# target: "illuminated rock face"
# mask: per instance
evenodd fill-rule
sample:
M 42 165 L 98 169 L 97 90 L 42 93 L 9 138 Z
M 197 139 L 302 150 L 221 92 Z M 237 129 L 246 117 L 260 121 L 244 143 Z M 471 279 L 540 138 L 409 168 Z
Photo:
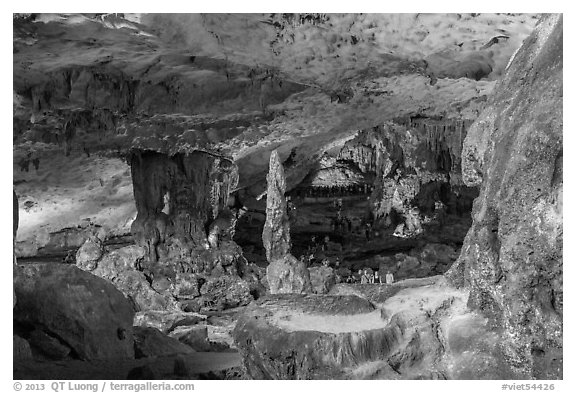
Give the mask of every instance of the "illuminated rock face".
M 562 93 L 563 71 L 562 51 L 563 25 L 561 16 L 546 16 L 519 50 L 496 89 L 485 110 L 469 131 L 463 150 L 463 178 L 467 185 L 481 185 L 480 195 L 474 204 L 472 226 L 466 237 L 459 260 L 447 274 L 453 281 L 470 289 L 469 306 L 482 311 L 507 332 L 503 345 L 510 364 L 520 373 L 528 377 L 548 379 L 562 377 L 563 253 L 562 205 L 563 201 Z
M 312 292 L 309 271 L 303 263 L 290 254 L 291 244 L 289 219 L 287 213 L 287 206 L 284 194 L 286 190 L 286 181 L 283 167 L 278 155 L 277 151 L 273 151 L 270 157 L 269 172 L 267 177 L 268 185 L 266 208 L 266 220 L 262 236 L 263 243 L 266 250 L 266 256 L 269 262 L 267 269 L 267 278 L 271 293 L 297 293 Z

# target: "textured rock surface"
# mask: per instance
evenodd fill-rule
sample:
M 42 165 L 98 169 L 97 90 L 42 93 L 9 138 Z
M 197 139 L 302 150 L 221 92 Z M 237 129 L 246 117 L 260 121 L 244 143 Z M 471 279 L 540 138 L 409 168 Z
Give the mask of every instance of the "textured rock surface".
M 450 312 L 453 304 L 465 305 L 465 296 L 456 291 L 434 286 L 420 288 L 408 288 L 395 297 L 384 300 L 377 310 L 368 301 L 355 296 L 295 295 L 270 296 L 248 307 L 245 313 L 241 315 L 233 333 L 236 344 L 242 356 L 246 373 L 253 379 L 442 379 L 451 377 L 442 359 L 445 352 L 439 322 L 440 318 Z
M 549 15 L 544 18 L 517 53 L 489 101 L 486 109 L 469 131 L 463 150 L 463 176 L 466 184 L 481 185 L 480 197 L 474 202 L 473 223 L 467 236 L 458 262 L 447 275 L 456 284 L 470 288 L 470 306 L 481 311 L 491 319 L 493 323 L 504 327 L 507 333 L 506 338 L 502 343 L 510 364 L 524 377 L 543 378 L 562 378 L 563 252 L 563 226 L 562 212 L 563 188 L 562 155 L 563 57 L 562 53 L 563 25 L 561 15 Z
M 102 256 L 104 252 L 104 248 L 102 243 L 100 239 L 96 237 L 91 238 L 86 240 L 82 246 L 78 250 L 76 254 L 76 265 L 83 270 L 91 271 L 95 269 L 98 261 Z
M 311 286 L 309 273 L 304 263 L 291 255 L 290 225 L 287 213 L 287 206 L 284 194 L 286 190 L 286 181 L 282 164 L 277 151 L 272 151 L 269 162 L 269 170 L 267 178 L 268 186 L 266 205 L 266 218 L 262 238 L 269 264 L 267 268 L 267 277 L 270 293 L 302 293 L 311 291 Z
M 134 336 L 135 354 L 136 358 L 149 357 L 154 357 L 167 356 L 179 354 L 189 354 L 195 352 L 192 348 L 182 343 L 176 339 L 168 336 L 159 331 L 158 329 L 150 327 L 144 327 L 136 326 L 134 329 Z
M 310 278 L 312 286 L 313 293 L 320 294 L 325 294 L 329 292 L 332 287 L 336 284 L 336 275 L 333 269 L 329 267 L 325 266 L 321 266 L 308 269 L 310 273 Z
M 28 339 L 31 347 L 36 355 L 39 353 L 41 357 L 53 360 L 60 360 L 65 359 L 71 354 L 71 348 L 60 342 L 58 338 L 50 336 L 42 330 L 36 329 L 31 332 L 31 333 Z
M 95 275 L 110 281 L 117 288 L 132 302 L 136 311 L 147 310 L 174 310 L 178 308 L 177 304 L 168 292 L 155 290 L 146 277 L 145 274 L 137 269 L 138 265 L 145 255 L 144 248 L 135 245 L 132 245 L 115 250 L 105 254 L 99 261 L 90 263 L 96 266 L 90 272 Z M 82 268 L 87 267 L 84 263 L 78 266 Z
M 232 189 L 236 187 L 238 180 L 237 168 L 229 159 L 198 151 L 188 154 L 177 153 L 173 155 L 162 154 L 151 151 L 134 150 L 130 157 L 130 163 L 134 188 L 134 193 L 138 215 L 132 226 L 132 233 L 137 243 L 147 249 L 147 264 L 151 267 L 159 261 L 165 264 L 167 260 L 182 258 L 182 254 L 196 247 L 206 247 L 208 243 L 206 228 L 211 222 L 216 221 L 222 211 L 226 208 L 229 195 Z
M 206 325 L 195 325 L 193 326 L 183 326 L 177 327 L 170 333 L 170 337 L 174 338 L 197 351 L 210 351 L 210 343 L 208 339 L 208 330 Z
M 290 252 L 291 248 L 290 227 L 289 220 L 287 216 L 287 203 L 284 195 L 286 191 L 286 180 L 283 166 L 281 162 L 277 151 L 273 151 L 270 156 L 269 165 L 269 171 L 267 177 L 268 187 L 266 197 L 266 221 L 262 235 L 263 243 L 266 250 L 266 256 L 269 262 L 282 258 Z
M 30 345 L 27 340 L 15 334 L 13 336 L 13 360 L 16 361 L 30 359 L 32 359 L 32 354 L 31 350 Z
M 311 292 L 312 288 L 310 280 L 310 274 L 304 263 L 288 253 L 282 258 L 271 261 L 267 268 L 267 280 L 269 287 L 270 294 L 281 293 L 306 293 Z
M 82 359 L 127 358 L 134 357 L 132 333 L 132 324 L 134 313 L 128 300 L 111 284 L 74 266 L 55 264 L 43 264 L 41 265 L 28 265 L 14 268 L 14 286 L 18 301 L 14 311 L 14 322 L 25 330 L 31 327 L 35 327 L 54 337 L 73 351 L 75 357 Z
M 140 312 L 137 312 L 134 319 L 134 326 L 151 327 L 156 328 L 166 335 L 175 329 L 180 326 L 192 326 L 198 324 L 205 324 L 206 316 L 200 314 L 180 312 L 160 311 L 144 311 Z
M 339 295 L 273 295 L 251 304 L 240 317 L 233 333 L 236 344 L 242 356 L 244 369 L 250 378 L 259 379 L 518 379 L 519 375 L 512 369 L 502 348 L 499 343 L 506 334 L 502 329 L 491 325 L 489 319 L 467 308 L 468 291 L 451 288 L 442 275 L 432 278 L 408 280 L 390 285 L 355 285 L 339 284 L 332 290 Z
M 196 311 L 203 309 L 222 309 L 248 304 L 252 299 L 251 291 L 264 291 L 257 278 L 252 277 L 253 285 L 238 276 L 244 272 L 245 261 L 240 247 L 233 242 L 223 242 L 218 249 L 200 250 L 192 250 L 184 263 L 180 260 L 163 261 L 168 264 L 157 264 L 149 268 L 142 268 L 146 254 L 145 248 L 135 245 L 123 247 L 103 254 L 102 259 L 88 261 L 84 256 L 77 262 L 77 266 L 111 282 L 133 302 L 136 311 L 157 310 L 179 310 L 185 306 Z M 197 305 L 192 307 L 192 303 Z
M 18 198 L 15 191 L 13 189 L 13 251 L 13 261 L 15 265 L 17 262 L 16 255 L 16 251 L 15 247 L 16 243 L 16 238 L 19 222 L 19 205 Z
M 249 304 L 253 299 L 250 293 L 250 289 L 248 283 L 238 277 L 232 276 L 223 276 L 219 277 L 211 277 L 202 286 L 200 290 L 205 309 L 221 310 Z

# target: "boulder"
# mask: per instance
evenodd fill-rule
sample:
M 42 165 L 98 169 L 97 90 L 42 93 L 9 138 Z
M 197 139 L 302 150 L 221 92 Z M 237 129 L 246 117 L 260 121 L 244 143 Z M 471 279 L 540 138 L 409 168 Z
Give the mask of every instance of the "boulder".
M 13 315 L 16 324 L 38 327 L 73 350 L 77 357 L 84 360 L 114 358 L 132 358 L 134 354 L 133 350 L 132 327 L 134 315 L 131 303 L 109 282 L 70 265 L 48 264 L 30 264 L 14 268 L 14 287 L 18 300 Z
M 94 236 L 92 236 L 86 240 L 78 250 L 76 254 L 76 265 L 83 270 L 90 271 L 94 270 L 97 266 L 100 259 L 104 253 L 104 248 L 103 244 L 100 239 Z
M 136 358 L 151 357 L 169 356 L 181 354 L 188 354 L 196 352 L 191 347 L 182 343 L 176 339 L 168 336 L 164 334 L 156 328 L 137 326 L 134 329 L 134 342 Z
M 159 292 L 153 288 L 143 272 L 136 270 L 140 260 L 144 257 L 144 249 L 136 245 L 132 245 L 118 249 L 104 255 L 98 263 L 98 267 L 90 272 L 94 274 L 110 281 L 127 297 L 133 302 L 136 311 L 151 310 L 177 310 L 178 306 L 168 291 Z
M 246 305 L 250 303 L 253 299 L 250 293 L 250 288 L 247 282 L 236 276 L 222 276 L 218 277 L 210 277 L 202 286 L 200 290 L 204 307 L 208 309 L 221 310 Z
M 186 272 L 197 273 L 201 273 L 207 275 L 237 275 L 243 268 L 246 263 L 241 247 L 231 240 L 220 242 L 218 248 L 200 249 L 195 249 L 191 251 L 190 259 L 186 267 Z
M 175 284 L 170 277 L 162 276 L 157 276 L 155 275 L 152 281 L 151 286 L 157 293 L 162 294 L 167 294 L 174 293 L 175 288 Z
M 161 294 L 153 289 L 143 273 L 135 270 L 128 270 L 119 273 L 114 280 L 115 286 L 130 299 L 133 303 L 136 311 L 155 310 L 178 310 L 178 305 L 171 297 L 169 293 Z
M 201 276 L 197 274 L 191 273 L 177 273 L 174 285 L 174 289 L 173 294 L 178 300 L 185 299 L 192 299 L 200 296 L 200 282 Z
M 320 294 L 325 294 L 329 292 L 332 287 L 336 284 L 336 276 L 333 269 L 329 267 L 325 266 L 321 266 L 317 267 L 308 268 L 310 274 L 310 281 L 311 279 L 313 293 Z
M 181 300 L 178 302 L 179 308 L 182 311 L 187 312 L 191 312 L 196 313 L 201 311 L 203 305 L 203 301 L 199 296 L 198 298 L 185 300 Z
M 282 258 L 274 260 L 267 266 L 267 278 L 271 294 L 290 293 L 308 293 L 312 292 L 312 285 L 310 281 L 310 272 L 304 264 L 289 253 Z
M 136 245 L 132 245 L 124 247 L 112 251 L 104 255 L 98 265 L 97 269 L 94 273 L 101 277 L 112 280 L 117 276 L 119 272 L 127 270 L 133 270 L 138 266 L 139 262 L 144 256 L 145 252 L 143 248 Z

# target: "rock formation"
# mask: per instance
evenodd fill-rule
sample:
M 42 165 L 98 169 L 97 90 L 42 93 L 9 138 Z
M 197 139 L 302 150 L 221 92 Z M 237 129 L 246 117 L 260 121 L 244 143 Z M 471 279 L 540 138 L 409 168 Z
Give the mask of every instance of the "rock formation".
M 30 342 L 34 350 L 47 357 L 61 356 L 84 360 L 114 358 L 133 358 L 134 354 L 132 331 L 134 312 L 130 303 L 111 283 L 70 265 L 52 264 L 30 265 L 14 267 L 14 287 L 18 301 L 14 311 L 15 330 Z
M 189 354 L 195 352 L 192 348 L 174 338 L 167 336 L 155 328 L 148 327 L 134 326 L 135 348 L 135 358 L 168 356 L 178 354 Z
M 479 14 L 322 14 L 300 13 L 220 14 L 32 14 L 13 14 L 13 113 L 14 263 L 14 379 L 230 378 L 287 379 L 562 379 L 563 302 L 562 249 L 562 16 L 517 13 Z M 394 283 L 367 283 L 357 271 L 394 273 Z
M 310 278 L 312 286 L 312 292 L 318 294 L 325 294 L 329 292 L 332 287 L 336 284 L 336 275 L 334 271 L 331 267 L 325 266 L 321 266 L 315 267 L 308 268 L 310 274 Z
M 267 268 L 267 277 L 270 293 L 302 293 L 311 291 L 310 275 L 305 265 L 291 254 L 290 226 L 288 217 L 286 200 L 284 194 L 286 190 L 286 182 L 284 174 L 284 170 L 277 151 L 273 151 L 270 157 L 269 172 L 267 178 L 268 186 L 266 204 L 266 218 L 262 238 L 269 264 Z
M 16 236 L 18 228 L 19 218 L 19 207 L 18 198 L 15 191 L 13 189 L 13 261 L 15 266 L 17 264 L 16 253 Z
M 481 185 L 480 195 L 474 204 L 472 227 L 468 233 L 459 260 L 447 275 L 457 284 L 470 289 L 469 306 L 482 312 L 506 332 L 503 343 L 508 361 L 520 375 L 530 378 L 562 378 L 563 254 L 563 225 L 562 212 L 563 190 L 562 104 L 563 58 L 562 52 L 563 24 L 561 15 L 549 15 L 544 18 L 516 54 L 498 85 L 485 110 L 469 131 L 462 154 L 464 182 L 471 186 Z
M 430 282 L 424 281 L 420 283 L 412 282 L 412 287 L 391 298 L 392 293 L 379 297 L 376 309 L 372 302 L 354 295 L 282 295 L 270 296 L 251 305 L 239 319 L 233 334 L 237 345 L 242 355 L 244 368 L 251 378 L 258 379 L 443 379 L 451 377 L 444 362 L 444 345 L 440 323 L 442 316 L 454 305 L 464 306 L 465 296 L 463 292 L 427 286 Z M 447 356 L 446 362 L 451 361 L 451 356 Z
M 206 227 L 218 218 L 220 212 L 227 208 L 228 196 L 239 181 L 235 165 L 228 160 L 206 153 L 197 151 L 190 154 L 177 154 L 169 156 L 151 151 L 141 151 L 135 150 L 130 158 L 135 197 L 138 214 L 132 226 L 132 233 L 137 243 L 146 248 L 148 255 L 148 264 L 153 265 L 159 260 L 180 257 L 179 253 L 189 251 L 194 248 L 208 247 Z

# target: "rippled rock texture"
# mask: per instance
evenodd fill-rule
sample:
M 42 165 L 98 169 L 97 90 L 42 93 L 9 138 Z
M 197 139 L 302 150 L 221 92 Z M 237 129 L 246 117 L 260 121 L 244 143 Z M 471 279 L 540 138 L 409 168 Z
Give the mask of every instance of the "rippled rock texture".
M 502 356 L 493 346 L 497 335 L 486 326 L 486 319 L 466 311 L 467 293 L 448 287 L 440 278 L 432 280 L 413 280 L 397 286 L 375 285 L 371 287 L 381 290 L 345 295 L 271 295 L 252 304 L 240 317 L 233 333 L 236 344 L 242 356 L 245 371 L 252 379 L 437 379 L 470 378 L 502 379 L 511 377 L 509 369 L 502 366 Z
M 242 357 L 244 370 L 249 377 L 255 379 L 516 379 L 520 376 L 512 369 L 502 348 L 499 344 L 506 333 L 491 324 L 489 318 L 467 308 L 468 291 L 452 288 L 443 276 L 437 276 L 424 279 L 405 280 L 391 285 L 359 285 L 337 284 L 329 295 L 272 295 L 251 304 L 239 318 L 233 334 L 235 342 Z
M 507 333 L 502 344 L 506 352 L 507 360 L 521 376 L 532 378 L 549 379 L 562 378 L 563 254 L 563 220 L 562 216 L 563 194 L 563 125 L 562 121 L 563 91 L 563 19 L 561 15 L 549 15 L 542 20 L 517 53 L 489 101 L 486 109 L 470 130 L 464 144 L 463 157 L 463 180 L 470 185 L 481 185 L 480 195 L 474 204 L 472 226 L 467 236 L 458 262 L 451 270 L 449 276 L 456 284 L 470 288 L 470 307 L 479 310 L 490 318 L 494 324 L 504 327 Z

